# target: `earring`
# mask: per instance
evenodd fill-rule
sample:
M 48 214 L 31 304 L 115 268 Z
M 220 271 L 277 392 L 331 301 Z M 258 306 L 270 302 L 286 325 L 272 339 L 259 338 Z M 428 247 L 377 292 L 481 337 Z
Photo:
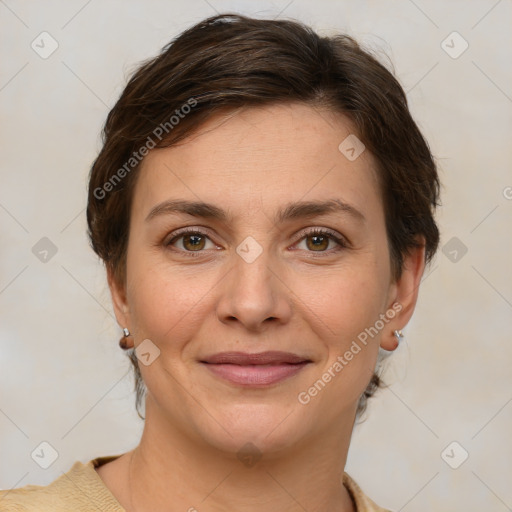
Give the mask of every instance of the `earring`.
M 124 336 L 120 339 L 119 344 L 120 348 L 124 349 L 122 350 L 127 350 L 130 348 L 125 338 L 129 337 L 130 335 L 130 333 L 128 329 L 127 328 L 123 328 L 123 332 Z
M 401 341 L 404 337 L 404 336 L 401 330 L 396 330 L 395 329 L 394 334 L 397 340 L 397 341 L 399 345 Z

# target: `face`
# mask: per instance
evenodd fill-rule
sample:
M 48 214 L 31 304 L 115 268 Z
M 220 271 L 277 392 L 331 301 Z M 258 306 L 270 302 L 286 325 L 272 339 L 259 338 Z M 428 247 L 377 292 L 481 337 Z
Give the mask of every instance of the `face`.
M 416 297 L 413 290 L 422 271 L 422 253 L 400 281 L 392 280 L 383 206 L 372 156 L 366 150 L 355 160 L 338 148 L 353 131 L 345 117 L 300 104 L 245 109 L 212 119 L 181 144 L 151 152 L 143 161 L 133 197 L 127 259 L 126 289 L 110 283 L 119 324 L 129 328 L 149 364 L 139 364 L 148 390 L 146 420 L 224 450 L 237 451 L 249 441 L 268 453 L 340 430 L 340 425 L 353 423 L 357 404 L 375 368 L 379 345 L 394 349 L 393 330 L 403 328 L 411 313 Z

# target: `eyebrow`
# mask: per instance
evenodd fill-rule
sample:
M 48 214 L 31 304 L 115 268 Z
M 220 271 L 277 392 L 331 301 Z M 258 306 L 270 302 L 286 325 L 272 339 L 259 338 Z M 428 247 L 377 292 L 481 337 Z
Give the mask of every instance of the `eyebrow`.
M 280 223 L 290 220 L 315 217 L 331 213 L 340 213 L 349 215 L 359 222 L 366 222 L 366 219 L 362 213 L 353 206 L 338 199 L 333 199 L 322 201 L 303 201 L 290 203 L 278 211 L 276 217 L 276 221 Z M 164 215 L 175 214 L 184 214 L 196 217 L 219 220 L 227 223 L 230 219 L 229 214 L 224 210 L 212 204 L 198 201 L 178 200 L 166 200 L 152 208 L 145 220 L 147 222 L 156 217 Z

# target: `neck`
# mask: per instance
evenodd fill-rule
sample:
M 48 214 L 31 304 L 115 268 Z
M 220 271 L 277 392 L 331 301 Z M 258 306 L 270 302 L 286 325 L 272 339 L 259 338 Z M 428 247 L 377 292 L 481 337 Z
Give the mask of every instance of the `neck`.
M 193 512 L 234 510 L 248 512 L 264 510 L 268 512 L 299 512 L 307 511 L 338 512 L 351 512 L 355 510 L 348 492 L 341 482 L 353 425 L 353 418 L 340 425 L 336 432 L 331 435 L 324 433 L 317 438 L 305 440 L 301 445 L 270 454 L 262 453 L 261 458 L 227 453 L 205 444 L 174 428 L 158 414 L 155 404 L 148 400 L 146 404 L 146 421 L 140 444 L 131 452 L 129 470 L 131 512 L 164 512 L 184 511 Z

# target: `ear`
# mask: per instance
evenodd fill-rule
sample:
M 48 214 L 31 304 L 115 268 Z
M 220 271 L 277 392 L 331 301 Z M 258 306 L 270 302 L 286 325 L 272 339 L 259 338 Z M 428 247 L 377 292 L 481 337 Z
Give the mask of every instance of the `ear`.
M 383 333 L 381 340 L 381 347 L 387 351 L 395 350 L 398 346 L 398 341 L 394 333 L 395 330 L 401 330 L 406 326 L 413 314 L 417 301 L 421 279 L 425 268 L 425 238 L 421 236 L 418 240 L 419 246 L 410 249 L 409 253 L 404 258 L 403 267 L 401 276 L 390 287 L 390 296 L 388 306 L 388 310 L 393 310 L 397 313 L 388 324 L 387 328 Z
M 115 315 L 118 323 L 121 329 L 126 328 L 130 329 L 131 324 L 128 303 L 126 297 L 126 289 L 124 284 L 117 281 L 111 268 L 107 268 L 107 280 L 111 295 Z

